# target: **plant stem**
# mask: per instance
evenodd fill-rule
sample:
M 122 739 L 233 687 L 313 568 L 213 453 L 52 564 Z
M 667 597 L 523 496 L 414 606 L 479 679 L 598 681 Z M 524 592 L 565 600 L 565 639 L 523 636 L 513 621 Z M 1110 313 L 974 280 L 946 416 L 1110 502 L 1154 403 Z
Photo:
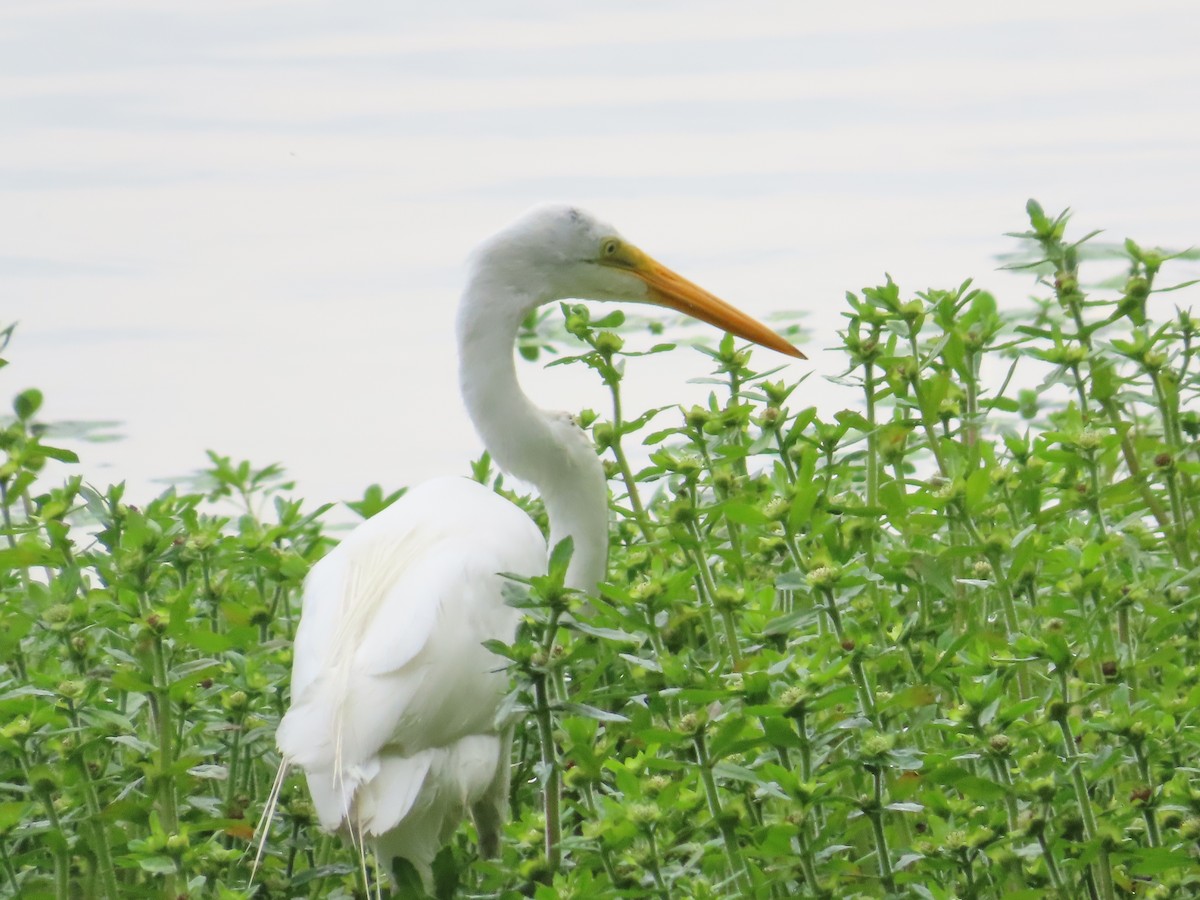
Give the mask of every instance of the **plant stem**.
M 613 411 L 613 436 L 611 448 L 626 487 L 627 494 L 635 519 L 644 537 L 648 542 L 652 540 L 652 532 L 647 515 L 636 486 L 636 480 L 631 467 L 621 445 L 621 434 L 623 423 L 619 385 L 615 382 L 609 382 Z
M 45 811 L 52 830 L 49 842 L 54 861 L 55 900 L 70 900 L 70 859 L 64 830 L 53 803 L 48 793 L 38 790 L 37 795 Z M 22 747 L 18 752 L 18 758 L 27 784 L 34 784 L 27 754 Z
M 716 590 L 714 577 L 704 553 L 704 540 L 695 522 L 690 522 L 689 528 L 694 544 L 692 555 L 697 569 L 705 603 L 705 616 L 709 621 L 709 638 L 714 640 L 711 623 L 711 611 L 716 609 Z M 722 620 L 730 656 L 731 667 L 735 666 L 740 659 L 740 647 L 735 623 L 730 610 L 722 610 Z
M 1065 893 L 1062 878 L 1053 854 L 1050 848 L 1043 832 L 1039 832 L 1037 838 L 1042 851 L 1043 858 L 1046 864 L 1049 878 L 1056 892 L 1061 896 Z
M 873 363 L 869 360 L 864 363 L 863 385 L 868 427 L 866 435 L 867 447 L 866 493 L 868 506 L 874 508 L 878 502 L 879 465 L 878 440 L 875 404 L 875 384 Z
M 670 894 L 662 874 L 659 859 L 658 851 L 653 828 L 647 828 L 646 833 L 649 848 L 650 862 L 650 866 L 652 874 L 661 896 L 665 898 L 669 898 Z
M 92 837 L 97 866 L 104 888 L 104 895 L 112 900 L 118 900 L 120 895 L 116 881 L 115 869 L 107 832 L 101 818 L 101 808 L 94 780 L 82 751 L 75 758 L 76 766 L 80 772 L 84 789 L 84 797 L 90 820 L 89 827 Z M 68 713 L 76 730 L 83 734 L 83 728 L 74 704 L 68 704 Z
M 857 687 L 862 714 L 878 727 L 878 720 L 873 693 L 861 660 L 852 648 L 846 652 L 851 652 L 850 667 Z M 822 593 L 825 599 L 825 610 L 830 620 L 839 643 L 846 647 L 849 643 L 845 634 L 833 591 L 828 588 L 822 588 Z
M 748 891 L 750 884 L 749 874 L 741 857 L 738 847 L 736 834 L 723 811 L 708 754 L 703 732 L 698 732 L 693 738 L 698 766 L 703 784 L 710 813 L 717 823 L 723 839 L 723 844 L 732 875 L 743 891 Z M 745 892 L 744 896 L 751 895 Z
M 544 673 L 537 673 L 533 679 L 535 695 L 535 714 L 538 726 L 541 760 L 545 773 L 544 800 L 545 824 L 545 838 L 544 845 L 547 867 L 551 875 L 557 872 L 561 859 L 561 823 L 560 818 L 561 796 L 561 785 L 553 739 L 553 725 L 547 690 L 547 680 Z
M 796 839 L 798 846 L 798 856 L 805 881 L 809 887 L 811 896 L 819 895 L 820 888 L 811 849 L 806 836 L 807 824 L 807 818 L 798 828 Z
M 1100 839 L 1097 826 L 1086 783 L 1075 747 L 1075 743 L 1067 713 L 1063 712 L 1057 719 L 1063 736 L 1065 760 L 1068 764 L 1073 787 L 1087 839 L 1098 844 L 1098 858 L 1094 868 L 1097 872 L 1101 896 L 1106 900 L 1114 900 L 1114 890 L 1110 863 L 1107 850 Z M 1067 703 L 1065 693 L 1062 703 Z
M 1146 788 L 1153 792 L 1154 785 L 1149 766 L 1149 762 L 1143 744 L 1138 741 L 1133 747 L 1139 773 Z M 1143 815 L 1147 828 L 1147 841 L 1151 847 L 1161 846 L 1161 838 L 1153 805 L 1147 804 L 1143 811 Z
M 13 889 L 13 896 L 18 897 L 22 896 L 16 872 L 11 860 L 6 843 L 0 840 L 0 862 L 2 862 L 6 876 L 11 884 Z
M 160 636 L 154 635 L 151 642 L 154 684 L 155 691 L 150 695 L 157 728 L 159 745 L 160 812 L 164 828 L 168 834 L 176 833 L 178 826 L 174 779 L 169 775 L 174 763 L 174 738 L 168 676 L 163 643 Z
M 547 867 L 552 877 L 561 864 L 561 777 L 554 740 L 552 713 L 549 697 L 547 668 L 543 667 L 531 673 L 535 696 L 535 715 L 538 727 L 541 762 L 545 773 L 544 798 L 545 828 L 545 851 Z M 542 639 L 542 650 L 549 666 L 550 654 L 558 628 L 560 610 L 552 607 Z
M 890 893 L 895 891 L 894 875 L 891 865 L 886 833 L 882 820 L 883 796 L 883 773 L 881 768 L 872 766 L 873 788 L 874 793 L 868 816 L 871 822 L 874 835 L 878 865 L 881 879 Z

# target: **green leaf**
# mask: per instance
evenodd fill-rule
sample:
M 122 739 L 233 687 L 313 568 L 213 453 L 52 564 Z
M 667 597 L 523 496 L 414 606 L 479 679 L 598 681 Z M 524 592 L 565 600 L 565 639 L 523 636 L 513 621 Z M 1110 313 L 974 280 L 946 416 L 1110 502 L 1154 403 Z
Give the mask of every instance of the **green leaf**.
M 23 421 L 27 421 L 33 417 L 43 404 L 43 396 L 41 391 L 35 388 L 30 388 L 18 394 L 13 401 L 13 408 L 18 418 Z
M 990 474 L 988 469 L 978 468 L 967 477 L 964 487 L 965 497 L 968 508 L 974 511 L 978 510 L 982 502 L 987 495 L 990 487 Z
M 43 444 L 38 444 L 38 451 L 41 455 L 65 463 L 79 463 L 79 456 L 73 451 L 63 448 L 54 447 Z
M 966 797 L 972 800 L 987 803 L 1003 800 L 1008 793 L 1002 785 L 985 778 L 968 774 L 949 782 Z
M 585 704 L 569 701 L 554 704 L 555 709 L 571 714 L 602 722 L 615 723 L 626 723 L 630 721 L 628 717 Z
M 1129 854 L 1121 854 L 1130 864 L 1131 874 L 1138 877 L 1152 877 L 1176 869 L 1194 871 L 1196 864 L 1195 858 L 1187 852 L 1164 847 L 1151 848 L 1146 847 Z
M 730 501 L 721 504 L 720 508 L 724 515 L 733 522 L 741 525 L 752 526 L 759 526 L 764 525 L 769 521 L 766 515 L 759 509 L 748 504 Z
M 171 857 L 163 855 L 156 855 L 138 859 L 138 866 L 142 869 L 153 874 L 162 875 L 173 874 L 177 871 L 175 862 Z
M 548 563 L 549 576 L 559 584 L 564 584 L 568 567 L 573 554 L 574 545 L 572 536 L 567 536 L 557 543 L 551 551 Z

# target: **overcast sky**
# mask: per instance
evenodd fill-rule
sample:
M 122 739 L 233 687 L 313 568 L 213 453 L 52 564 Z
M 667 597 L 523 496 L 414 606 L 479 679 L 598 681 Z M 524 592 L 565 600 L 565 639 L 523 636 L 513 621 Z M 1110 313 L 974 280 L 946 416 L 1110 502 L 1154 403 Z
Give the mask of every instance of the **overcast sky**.
M 44 1 L 0 4 L 0 316 L 21 321 L 2 379 L 6 397 L 32 384 L 47 392 L 46 419 L 120 420 L 124 441 L 81 447 L 92 482 L 128 479 L 135 495 L 203 465 L 206 447 L 260 463 L 283 462 L 313 501 L 353 497 L 374 480 L 393 487 L 436 474 L 462 472 L 480 449 L 455 392 L 452 320 L 466 255 L 477 242 L 536 202 L 568 199 L 600 213 L 655 256 L 752 314 L 809 309 L 810 353 L 810 400 L 835 411 L 843 401 L 819 385 L 841 360 L 831 352 L 844 292 L 892 275 L 908 290 L 954 285 L 970 275 L 1014 308 L 1030 293 L 1030 279 L 994 271 L 1029 197 L 1077 210 L 1077 227 L 1178 247 L 1200 243 L 1200 6 L 1192 2 L 821 3 L 463 2 L 212 0 L 202 3 Z M 684 381 L 705 371 L 698 354 L 633 369 L 630 407 L 698 399 L 707 389 Z M 603 407 L 605 395 L 591 377 L 527 367 L 523 380 L 534 399 L 557 408 Z

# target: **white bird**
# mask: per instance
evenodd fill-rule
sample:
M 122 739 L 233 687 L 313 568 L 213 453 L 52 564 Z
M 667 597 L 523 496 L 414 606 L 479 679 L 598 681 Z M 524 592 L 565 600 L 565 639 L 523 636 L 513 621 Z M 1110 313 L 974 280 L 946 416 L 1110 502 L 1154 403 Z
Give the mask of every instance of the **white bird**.
M 305 585 L 301 620 L 295 637 L 290 708 L 276 732 L 283 763 L 264 816 L 269 822 L 287 766 L 303 768 L 322 828 L 347 835 L 359 850 L 369 841 L 390 874 L 393 856 L 408 859 L 429 887 L 432 860 L 466 815 L 473 817 L 483 855 L 496 854 L 508 797 L 511 724 L 496 720 L 509 683 L 501 660 L 482 645 L 489 640 L 512 641 L 520 614 L 503 601 L 501 573 L 544 574 L 548 541 L 523 511 L 491 490 L 465 478 L 441 478 L 420 485 L 358 528 L 312 568 Z M 646 256 L 606 224 L 573 207 L 553 206 L 536 209 L 479 247 L 457 315 L 460 391 L 482 441 L 502 470 L 537 487 L 549 516 L 551 547 L 569 535 L 575 548 L 567 574 L 567 586 L 590 592 L 606 573 L 608 492 L 603 468 L 592 443 L 569 415 L 538 410 L 523 393 L 516 378 L 513 341 L 527 313 L 545 303 L 572 298 L 650 303 L 674 309 L 781 352 L 803 359 L 803 354 L 774 332 Z

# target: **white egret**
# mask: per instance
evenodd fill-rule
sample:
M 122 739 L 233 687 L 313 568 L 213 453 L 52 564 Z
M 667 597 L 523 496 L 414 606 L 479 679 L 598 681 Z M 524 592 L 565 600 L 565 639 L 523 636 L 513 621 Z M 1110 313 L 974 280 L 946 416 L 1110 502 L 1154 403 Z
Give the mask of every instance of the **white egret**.
M 546 571 L 547 541 L 523 511 L 487 488 L 464 478 L 442 478 L 420 485 L 358 528 L 312 569 L 305 585 L 301 620 L 295 637 L 290 708 L 276 732 L 283 762 L 266 815 L 270 816 L 287 765 L 303 768 L 321 826 L 347 835 L 359 849 L 371 841 L 389 873 L 393 857 L 409 859 L 428 887 L 434 856 L 466 815 L 473 817 L 484 855 L 497 852 L 507 802 L 511 729 L 495 720 L 508 684 L 502 661 L 482 646 L 486 640 L 512 640 L 520 615 L 502 600 L 503 572 L 535 574 Z M 501 469 L 536 486 L 549 514 L 551 547 L 570 535 L 575 549 L 567 574 L 568 586 L 589 591 L 605 576 L 608 496 L 602 465 L 590 440 L 569 415 L 538 410 L 519 388 L 513 346 L 520 323 L 535 306 L 569 298 L 640 302 L 669 307 L 781 352 L 804 358 L 781 336 L 664 267 L 621 238 L 613 228 L 572 207 L 539 207 L 478 249 L 457 318 L 460 386 L 470 419 Z

